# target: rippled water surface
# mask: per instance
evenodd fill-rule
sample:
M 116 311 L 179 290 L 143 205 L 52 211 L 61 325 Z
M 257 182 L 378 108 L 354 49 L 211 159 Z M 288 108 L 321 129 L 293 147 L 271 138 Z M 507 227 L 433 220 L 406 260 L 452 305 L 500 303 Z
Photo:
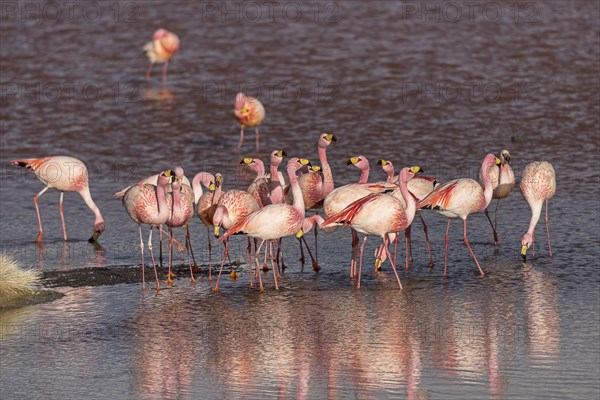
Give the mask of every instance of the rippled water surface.
M 287 267 L 278 292 L 269 273 L 264 294 L 248 288 L 248 267 L 244 260 L 237 282 L 224 277 L 219 294 L 213 294 L 204 275 L 194 287 L 181 278 L 171 289 L 143 294 L 139 284 L 62 289 L 67 295 L 56 302 L 0 313 L 0 397 L 5 398 L 343 398 L 596 398 L 600 396 L 599 285 L 599 176 L 597 164 L 599 137 L 599 5 L 591 1 L 482 3 L 474 9 L 448 2 L 285 2 L 257 7 L 235 2 L 160 2 L 84 3 L 71 14 L 60 3 L 2 1 L 0 32 L 1 108 L 1 247 L 28 267 L 45 270 L 139 265 L 137 228 L 111 194 L 147 175 L 182 164 L 189 176 L 203 170 L 223 172 L 226 188 L 244 188 L 250 176 L 238 166 L 242 155 L 266 157 L 276 147 L 317 162 L 316 143 L 319 132 L 334 132 L 339 139 L 327 150 L 336 185 L 355 181 L 358 171 L 345 163 L 349 156 L 362 154 L 371 160 L 373 180 L 385 178 L 375 161 L 385 157 L 402 166 L 417 164 L 440 181 L 475 175 L 485 153 L 509 149 L 517 178 L 528 162 L 544 159 L 554 163 L 558 187 L 549 209 L 554 258 L 548 256 L 543 217 L 537 227 L 536 258 L 523 265 L 518 256 L 520 238 L 526 232 L 531 212 L 517 189 L 499 207 L 500 247 L 494 250 L 490 228 L 483 213 L 469 217 L 469 236 L 486 275 L 481 279 L 462 239 L 461 221 L 452 223 L 448 275 L 443 277 L 445 218 L 425 213 L 436 266 L 430 271 L 420 222 L 413 227 L 413 266 L 400 274 L 405 290 L 399 291 L 388 263 L 377 276 L 372 271 L 375 237 L 367 242 L 361 291 L 348 278 L 350 239 L 348 230 L 319 234 L 320 273 L 300 268 L 298 246 L 293 239 L 283 240 Z M 32 198 L 43 187 L 32 175 L 9 164 L 11 159 L 64 154 L 80 158 L 89 166 L 91 191 L 108 225 L 97 247 L 87 244 L 94 218 L 77 194 L 65 194 L 65 213 L 70 242 L 63 246 L 56 192 L 48 191 L 40 200 L 45 235 L 43 252 L 35 244 L 37 224 Z M 261 152 L 255 153 L 251 135 L 239 154 L 235 151 L 239 129 L 232 115 L 234 94 L 241 89 L 262 99 L 268 113 L 261 130 Z M 170 63 L 168 85 L 161 85 L 157 66 L 152 85 L 142 78 L 147 64 L 141 48 L 159 25 L 178 33 L 182 48 Z M 195 219 L 191 229 L 196 257 L 207 264 L 206 229 Z M 245 239 L 232 238 L 232 258 L 245 259 Z M 213 260 L 221 256 L 222 248 L 213 243 Z

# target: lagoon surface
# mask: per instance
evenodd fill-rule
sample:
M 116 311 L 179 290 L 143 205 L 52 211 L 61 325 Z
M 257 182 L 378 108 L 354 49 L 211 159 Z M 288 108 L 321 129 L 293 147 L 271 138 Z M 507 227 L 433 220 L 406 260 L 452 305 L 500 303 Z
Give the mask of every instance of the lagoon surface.
M 438 181 L 475 176 L 485 153 L 509 149 L 517 180 L 529 161 L 550 160 L 557 172 L 557 193 L 548 205 L 554 257 L 549 257 L 543 217 L 537 227 L 536 257 L 523 264 L 519 256 L 520 238 L 527 230 L 531 211 L 517 188 L 499 205 L 499 247 L 494 248 L 491 230 L 483 212 L 469 217 L 469 238 L 486 274 L 482 279 L 462 239 L 461 221 L 452 224 L 447 278 L 443 276 L 445 218 L 424 211 L 436 266 L 430 270 L 420 221 L 413 226 L 413 263 L 408 271 L 398 268 L 405 290 L 399 291 L 389 263 L 380 274 L 373 273 L 373 252 L 379 239 L 368 240 L 360 292 L 348 277 L 351 232 L 319 233 L 319 273 L 301 267 L 296 239 L 283 240 L 287 268 L 276 292 L 271 274 L 265 275 L 266 293 L 250 289 L 244 237 L 231 238 L 232 259 L 241 259 L 240 278 L 235 282 L 224 276 L 217 295 L 203 274 L 193 286 L 183 277 L 166 290 L 141 292 L 141 283 L 58 289 L 66 294 L 62 300 L 0 312 L 0 397 L 5 398 L 409 398 L 413 399 L 594 398 L 600 397 L 600 281 L 598 271 L 600 252 L 599 96 L 600 8 L 596 1 L 491 2 L 472 7 L 450 2 L 287 2 L 273 3 L 132 1 L 117 3 L 83 3 L 71 13 L 59 3 L 3 1 L 0 29 L 1 127 L 0 245 L 25 267 L 52 270 L 140 265 L 137 228 L 113 193 L 146 176 L 181 164 L 189 177 L 202 170 L 224 173 L 225 188 L 245 188 L 252 177 L 238 166 L 242 156 L 266 157 L 276 147 L 317 162 L 316 141 L 320 132 L 334 132 L 339 140 L 327 149 L 336 185 L 353 182 L 359 175 L 345 160 L 359 154 L 371 159 L 371 180 L 385 179 L 375 160 L 386 157 L 398 166 L 419 165 Z M 94 217 L 76 193 L 66 193 L 64 203 L 69 242 L 63 245 L 56 191 L 48 191 L 40 200 L 45 235 L 43 251 L 36 246 L 37 223 L 32 198 L 43 186 L 25 170 L 10 165 L 10 159 L 71 154 L 89 165 L 91 192 L 108 225 L 97 246 L 87 244 Z M 144 80 L 146 60 L 141 48 L 159 26 L 178 33 L 182 48 L 169 65 L 168 85 L 160 83 L 160 68 L 155 66 L 152 84 Z M 261 151 L 255 152 L 251 130 L 241 152 L 236 152 L 239 128 L 231 112 L 236 91 L 259 97 L 268 112 L 261 130 Z M 206 228 L 195 218 L 190 227 L 197 261 L 208 264 Z M 220 260 L 223 249 L 213 240 L 212 260 Z

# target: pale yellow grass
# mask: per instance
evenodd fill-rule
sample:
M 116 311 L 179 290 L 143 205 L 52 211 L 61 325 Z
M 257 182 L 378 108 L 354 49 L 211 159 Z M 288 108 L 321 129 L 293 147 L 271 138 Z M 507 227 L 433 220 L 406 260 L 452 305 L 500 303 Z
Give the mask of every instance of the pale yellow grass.
M 20 267 L 18 262 L 6 254 L 4 253 L 0 253 L 0 300 L 4 300 L 33 293 L 34 291 L 33 287 L 40 281 L 40 272 L 33 270 L 27 270 Z

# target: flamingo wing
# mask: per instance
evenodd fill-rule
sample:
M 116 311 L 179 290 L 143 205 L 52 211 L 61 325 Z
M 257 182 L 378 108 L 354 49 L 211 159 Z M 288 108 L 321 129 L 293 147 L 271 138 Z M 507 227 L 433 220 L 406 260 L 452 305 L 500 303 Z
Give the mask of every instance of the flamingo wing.
M 424 198 L 417 204 L 417 208 L 420 209 L 443 210 L 447 209 L 452 198 L 452 194 L 458 183 L 458 180 L 453 180 L 445 183 L 437 187 L 432 191 Z
M 354 218 L 366 204 L 373 201 L 379 197 L 379 193 L 372 193 L 353 202 L 341 211 L 329 218 L 323 222 L 322 226 L 325 227 L 329 226 L 335 223 L 343 223 L 345 227 L 346 225 L 351 224 Z

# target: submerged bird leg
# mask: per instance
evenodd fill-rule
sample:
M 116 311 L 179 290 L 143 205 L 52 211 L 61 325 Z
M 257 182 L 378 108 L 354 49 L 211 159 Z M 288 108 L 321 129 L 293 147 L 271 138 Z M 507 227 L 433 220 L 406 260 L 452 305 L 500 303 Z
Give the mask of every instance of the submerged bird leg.
M 40 244 L 42 239 L 43 233 L 41 219 L 38 202 L 38 198 L 44 193 L 48 190 L 48 187 L 43 188 L 38 194 L 33 197 L 34 204 L 36 209 L 37 217 L 38 218 L 39 232 L 37 238 L 37 243 Z
M 315 272 L 319 272 L 320 271 L 320 267 L 313 256 L 312 252 L 311 252 L 309 247 L 303 235 L 301 238 L 301 239 L 305 245 L 308 252 L 309 256 L 311 259 L 312 266 Z
M 359 240 L 357 232 L 352 228 L 351 227 L 352 241 L 352 251 L 351 255 L 350 272 L 350 279 L 353 279 L 356 275 L 356 254 L 358 250 L 358 244 Z
M 392 267 L 398 284 L 400 289 L 403 289 L 400 279 L 397 272 L 396 265 L 395 263 L 392 263 Z M 387 246 L 385 246 L 385 250 L 388 257 L 391 261 L 391 255 Z
M 228 238 L 225 242 L 225 248 L 223 257 L 218 276 L 216 282 L 214 289 L 213 287 L 213 292 L 215 292 L 215 293 L 219 291 L 218 287 L 222 273 L 225 261 L 229 254 L 228 253 L 228 240 L 229 242 Z
M 498 238 L 497 233 L 495 228 L 495 224 L 492 222 L 488 212 L 488 211 L 487 207 L 484 212 L 488 220 L 493 231 L 494 243 L 494 245 L 498 245 Z
M 405 230 L 406 251 L 407 265 L 409 264 L 407 263 L 413 264 L 412 249 L 411 230 L 411 226 L 409 225 Z M 405 268 L 408 269 L 408 266 Z
M 552 251 L 550 242 L 549 227 L 548 208 L 548 201 L 546 198 L 545 205 L 545 213 L 546 211 L 545 220 L 547 233 L 549 250 L 550 257 L 552 257 Z
M 60 195 L 58 206 L 62 224 L 64 241 L 67 241 L 66 225 L 65 224 L 63 209 L 63 200 L 64 192 L 61 192 Z
M 480 272 L 480 276 L 484 276 L 484 272 L 481 267 L 478 261 L 470 244 L 467 238 L 467 222 L 466 218 L 462 221 L 464 221 L 464 241 L 466 245 L 467 245 L 472 256 L 475 261 Z
M 141 225 L 138 225 L 140 238 L 141 259 L 142 271 L 142 290 L 146 290 L 145 278 L 145 274 L 144 247 Z
M 430 244 L 428 236 L 428 231 L 427 226 L 424 220 L 420 214 L 419 213 L 419 218 L 420 218 L 423 225 L 423 230 L 425 235 L 427 248 L 429 257 L 429 267 L 433 269 L 434 264 L 431 251 Z
M 284 271 L 286 267 L 284 261 L 284 257 L 282 247 L 282 240 L 280 237 L 278 240 L 278 255 L 277 259 L 278 261 L 280 256 L 281 260 L 281 272 L 283 272 Z
M 172 228 L 169 227 L 169 231 L 170 235 L 168 243 L 169 255 L 169 261 L 167 277 L 166 283 L 169 285 L 172 285 L 174 281 L 170 279 L 176 275 L 172 273 L 172 263 L 173 243 L 172 232 Z
M 444 276 L 446 276 L 447 272 L 448 251 L 449 235 L 449 231 L 451 220 L 452 219 L 448 218 L 448 222 L 445 237 L 445 250 L 444 269 Z
M 360 248 L 360 252 L 359 263 L 357 281 L 357 289 L 360 289 L 360 284 L 362 269 L 362 261 L 364 250 L 364 249 L 368 236 L 365 236 L 363 240 L 363 242 Z
M 150 253 L 155 275 L 156 285 L 156 291 L 160 290 L 160 285 L 157 271 L 152 249 L 152 227 L 151 225 L 150 230 L 148 244 L 148 248 Z

